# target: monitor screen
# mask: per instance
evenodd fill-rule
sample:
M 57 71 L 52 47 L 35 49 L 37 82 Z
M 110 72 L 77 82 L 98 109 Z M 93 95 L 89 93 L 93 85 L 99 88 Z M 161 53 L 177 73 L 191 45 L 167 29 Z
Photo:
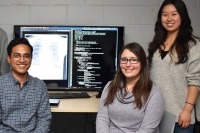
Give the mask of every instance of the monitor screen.
M 60 90 L 66 89 L 83 91 L 87 90 L 95 90 L 102 89 L 108 81 L 113 79 L 118 66 L 118 62 L 117 62 L 119 51 L 123 47 L 124 43 L 124 26 L 75 26 L 47 25 L 14 25 L 14 38 L 24 37 L 28 39 L 30 43 L 33 47 L 33 55 L 31 67 L 28 71 L 33 77 L 37 77 L 44 81 L 47 85 L 48 89 L 56 90 Z

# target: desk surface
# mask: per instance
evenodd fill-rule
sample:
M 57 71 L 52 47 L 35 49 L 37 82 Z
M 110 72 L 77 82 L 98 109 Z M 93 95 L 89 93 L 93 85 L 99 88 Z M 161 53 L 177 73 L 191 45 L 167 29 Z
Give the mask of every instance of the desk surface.
M 100 99 L 101 98 L 96 98 L 95 95 L 99 93 L 97 92 L 86 92 L 91 96 L 92 96 L 91 98 L 87 98 L 73 99 L 60 99 L 60 102 L 58 106 L 51 106 L 51 112 L 98 112 L 98 107 Z

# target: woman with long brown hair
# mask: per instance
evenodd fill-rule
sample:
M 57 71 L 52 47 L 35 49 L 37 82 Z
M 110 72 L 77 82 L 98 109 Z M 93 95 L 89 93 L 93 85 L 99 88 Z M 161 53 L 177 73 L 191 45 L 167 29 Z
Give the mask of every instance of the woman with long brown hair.
M 131 43 L 124 46 L 119 56 L 120 65 L 113 81 L 108 82 L 103 91 L 100 102 L 99 106 L 99 110 L 97 115 L 97 119 L 96 123 L 97 133 L 127 133 L 131 132 L 132 133 L 138 132 L 158 133 L 158 126 L 160 122 L 163 115 L 164 109 L 164 101 L 161 90 L 152 82 L 149 76 L 148 68 L 147 63 L 145 52 L 141 46 L 137 43 Z

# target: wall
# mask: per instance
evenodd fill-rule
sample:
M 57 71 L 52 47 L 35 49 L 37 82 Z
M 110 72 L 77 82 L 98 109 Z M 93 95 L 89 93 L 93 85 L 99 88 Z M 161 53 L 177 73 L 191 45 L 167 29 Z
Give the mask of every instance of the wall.
M 73 25 L 116 25 L 125 26 L 125 43 L 134 41 L 139 42 L 147 51 L 147 45 L 151 40 L 153 36 L 154 32 L 154 25 L 159 7 L 163 0 L 0 0 L 0 27 L 6 31 L 10 40 L 13 39 L 13 25 L 28 24 L 34 24 Z M 194 29 L 195 35 L 200 36 L 200 0 L 184 0 L 188 8 L 189 14 L 192 21 L 192 25 Z M 58 116 L 53 118 L 54 120 L 52 131 L 55 127 L 64 126 L 59 124 L 57 125 L 55 124 L 59 121 L 65 123 L 64 120 L 60 120 L 62 116 L 59 117 L 60 114 L 53 114 Z M 71 124 L 70 126 L 70 131 L 78 127 L 76 126 L 71 129 Z M 66 120 L 67 119 L 71 120 L 67 116 Z M 66 127 L 67 130 L 69 127 Z
M 139 43 L 147 50 L 147 45 L 151 40 L 153 36 L 154 32 L 154 25 L 159 7 L 163 0 L 0 0 L 0 27 L 6 31 L 8 35 L 10 41 L 13 37 L 13 25 L 28 24 L 39 24 L 78 25 L 116 25 L 125 26 L 125 43 L 135 41 Z M 200 0 L 183 0 L 186 4 L 188 8 L 189 14 L 192 21 L 192 25 L 194 29 L 195 35 L 200 36 Z

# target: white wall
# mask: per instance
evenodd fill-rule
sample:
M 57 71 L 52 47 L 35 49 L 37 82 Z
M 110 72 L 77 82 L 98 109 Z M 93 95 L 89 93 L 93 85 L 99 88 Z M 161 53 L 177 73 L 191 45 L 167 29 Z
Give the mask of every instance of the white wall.
M 154 34 L 154 26 L 155 20 L 159 7 L 163 0 L 0 0 L 0 27 L 6 31 L 9 37 L 9 41 L 13 39 L 13 25 L 26 24 L 39 24 L 78 25 L 116 25 L 125 26 L 125 43 L 132 42 L 134 41 L 140 43 L 144 48 L 147 52 L 147 45 L 151 40 Z M 192 25 L 194 29 L 195 35 L 200 36 L 200 0 L 183 0 L 186 4 L 188 8 L 189 14 L 192 21 Z

